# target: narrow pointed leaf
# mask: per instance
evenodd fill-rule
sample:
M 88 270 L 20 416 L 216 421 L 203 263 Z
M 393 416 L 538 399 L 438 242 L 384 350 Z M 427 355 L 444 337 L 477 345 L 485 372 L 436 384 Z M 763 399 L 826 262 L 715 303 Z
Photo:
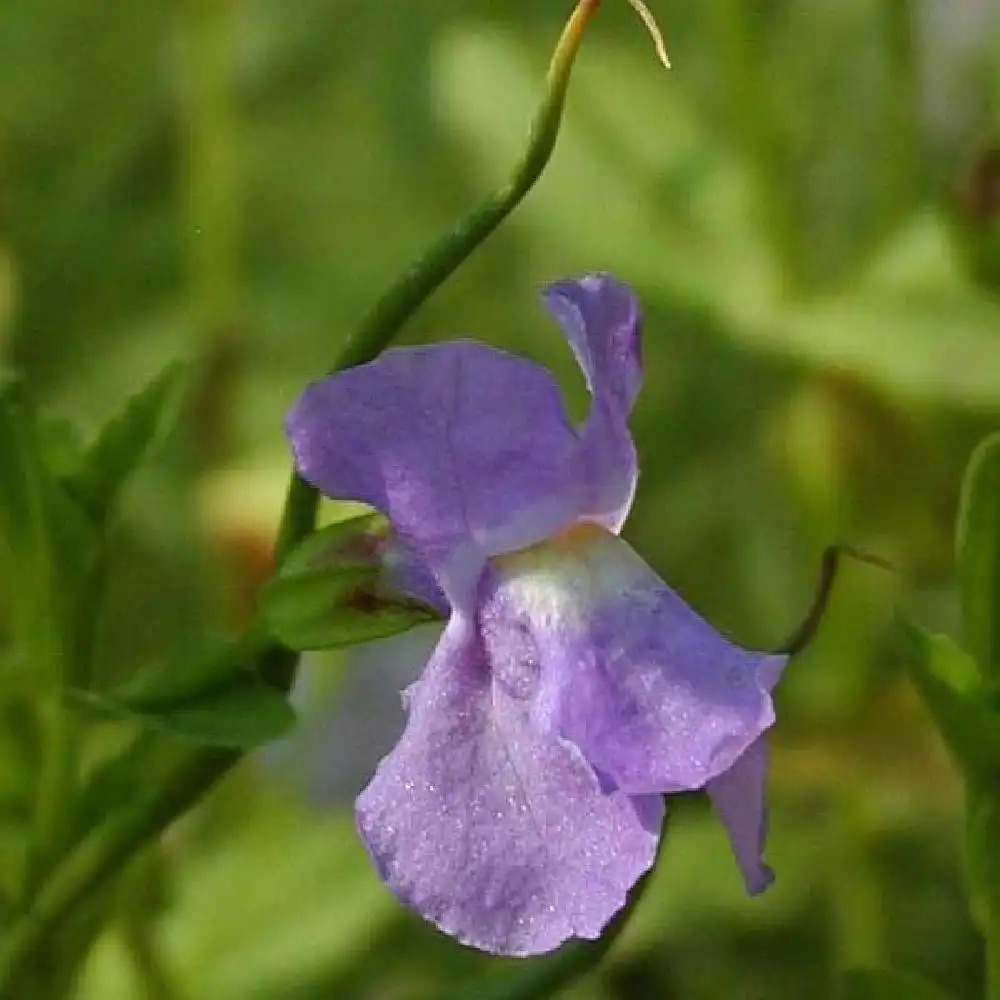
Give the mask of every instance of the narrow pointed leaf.
M 171 733 L 203 744 L 216 745 L 246 750 L 268 743 L 285 735 L 295 727 L 296 715 L 284 695 L 254 679 L 246 679 L 186 704 L 158 714 L 145 714 L 143 718 Z
M 286 734 L 295 724 L 295 714 L 285 697 L 252 675 L 246 675 L 190 699 L 156 708 L 119 701 L 112 696 L 77 690 L 67 690 L 67 701 L 71 705 L 134 721 L 206 745 L 213 745 L 245 750 L 270 742 Z
M 67 689 L 67 701 L 72 705 L 138 721 L 203 743 L 246 749 L 276 739 L 294 725 L 294 715 L 283 694 L 265 685 L 252 667 L 263 643 L 262 637 L 252 634 L 237 641 L 214 639 L 141 667 L 128 680 L 107 692 Z
M 45 465 L 54 477 L 61 480 L 70 478 L 78 473 L 86 453 L 86 443 L 84 434 L 80 427 L 70 420 L 63 417 L 44 417 L 38 421 L 37 437 Z
M 1000 775 L 1000 712 L 988 690 L 983 687 L 975 662 L 948 637 L 932 634 L 901 619 L 897 625 L 904 662 L 946 745 L 960 768 L 969 776 Z
M 78 473 L 71 479 L 71 490 L 96 522 L 103 522 L 114 507 L 124 484 L 140 463 L 166 426 L 178 397 L 185 366 L 179 362 L 173 362 L 137 393 L 127 400 L 122 409 L 108 421 L 87 450 Z
M 0 597 L 7 609 L 11 631 L 23 654 L 16 661 L 33 674 L 54 679 L 59 667 L 59 644 L 64 625 L 61 589 L 57 586 L 54 512 L 55 486 L 43 464 L 35 433 L 35 418 L 18 382 L 5 382 L 0 390 Z M 65 585 L 69 573 L 58 582 Z
M 963 486 L 956 542 L 957 565 L 966 639 L 984 677 L 1000 682 L 1000 432 L 986 438 L 975 450 L 967 468 Z
M 163 659 L 151 661 L 138 669 L 125 681 L 108 693 L 115 701 L 141 712 L 165 711 L 187 703 L 240 680 L 250 674 L 254 651 L 253 643 L 230 641 L 220 638 L 212 638 L 187 648 L 182 646 Z

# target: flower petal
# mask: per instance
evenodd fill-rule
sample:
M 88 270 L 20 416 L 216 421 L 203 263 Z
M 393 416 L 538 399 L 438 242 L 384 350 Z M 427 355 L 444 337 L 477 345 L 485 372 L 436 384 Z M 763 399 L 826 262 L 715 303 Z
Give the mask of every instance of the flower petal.
M 589 762 L 628 794 L 668 793 L 699 788 L 728 769 L 775 719 L 769 689 L 784 662 L 783 658 L 748 652 L 725 639 L 658 578 L 624 541 L 595 526 L 582 526 L 561 538 L 494 561 L 497 581 L 493 595 L 484 605 L 484 630 L 499 677 L 517 673 L 505 660 L 539 663 L 541 692 L 535 702 L 535 723 L 577 744 Z
M 378 870 L 398 897 L 446 932 L 471 945 L 497 954 L 528 955 L 549 951 L 571 937 L 595 938 L 625 901 L 628 890 L 653 862 L 662 807 L 659 797 L 630 798 L 618 791 L 604 792 L 594 771 L 572 745 L 540 737 L 529 723 L 530 699 L 517 698 L 491 679 L 473 623 L 460 614 L 453 617 L 422 678 L 408 692 L 409 721 L 398 745 L 383 761 L 356 804 L 359 829 Z
M 749 747 L 728 770 L 709 782 L 707 789 L 714 807 L 726 829 L 734 855 L 743 875 L 748 893 L 757 895 L 773 882 L 773 872 L 763 861 L 762 856 L 767 830 L 767 819 L 765 799 L 768 754 L 765 740 L 761 738 Z
M 546 304 L 563 329 L 593 396 L 606 402 L 623 417 L 630 413 L 641 384 L 640 314 L 637 298 L 631 289 L 608 274 L 598 273 L 552 283 L 542 292 Z
M 593 398 L 591 411 L 582 431 L 585 477 L 592 488 L 583 514 L 617 533 L 621 529 L 632 503 L 637 479 L 637 460 L 627 421 L 641 383 L 640 313 L 637 298 L 629 288 L 606 274 L 592 274 L 577 280 L 564 280 L 551 285 L 544 291 L 544 299 L 550 311 L 562 327 L 586 380 Z
M 425 562 L 412 547 L 395 532 L 391 530 L 379 545 L 377 555 L 381 563 L 380 585 L 390 592 L 399 592 L 423 602 L 446 617 L 450 610 L 448 602 L 438 585 L 437 580 Z
M 299 473 L 330 497 L 362 500 L 383 511 L 432 569 L 452 603 L 468 601 L 487 555 L 528 545 L 576 519 L 583 494 L 578 475 L 578 439 L 566 419 L 557 386 L 543 369 L 530 362 L 480 344 L 457 343 L 388 351 L 375 361 L 311 383 L 286 420 Z

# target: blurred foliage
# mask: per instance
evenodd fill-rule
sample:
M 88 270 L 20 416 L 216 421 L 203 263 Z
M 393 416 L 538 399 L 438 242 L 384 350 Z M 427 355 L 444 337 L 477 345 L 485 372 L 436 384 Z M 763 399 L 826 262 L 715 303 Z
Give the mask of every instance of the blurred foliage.
M 836 968 L 908 967 L 964 998 L 979 992 L 981 949 L 962 903 L 956 780 L 888 642 L 892 605 L 901 601 L 938 629 L 957 629 L 952 537 L 962 467 L 1000 414 L 1000 19 L 990 3 L 971 0 L 657 0 L 675 70 L 665 75 L 626 4 L 607 1 L 584 46 L 556 159 L 525 207 L 423 310 L 406 332 L 411 341 L 470 334 L 541 359 L 563 378 L 572 407 L 583 407 L 582 385 L 534 290 L 554 277 L 605 268 L 636 284 L 645 303 L 647 380 L 633 423 L 644 471 L 628 535 L 650 562 L 707 616 L 748 645 L 776 646 L 806 607 L 824 545 L 841 537 L 894 561 L 899 576 L 848 566 L 819 639 L 783 682 L 775 737 L 770 859 L 779 881 L 762 899 L 746 901 L 721 833 L 700 800 L 678 800 L 656 882 L 608 962 L 566 994 L 579 999 L 765 1000 L 824 995 Z M 96 637 L 100 678 L 109 687 L 180 642 L 246 621 L 264 575 L 288 463 L 280 418 L 306 379 L 321 373 L 389 278 L 499 180 L 517 151 L 568 2 L 264 0 L 6 0 L 0 8 L 0 364 L 21 373 L 30 396 L 84 428 L 55 423 L 37 432 L 69 469 L 84 437 L 171 359 L 191 357 L 194 384 L 168 446 L 132 486 L 112 532 L 109 608 Z M 443 939 L 395 904 L 365 860 L 343 802 L 331 815 L 307 808 L 279 778 L 247 765 L 129 873 L 115 925 L 97 941 L 81 997 L 293 1000 L 424 997 L 499 965 Z M 0 707 L 0 855 L 23 817 L 23 789 L 39 739 L 14 695 Z M 340 693 L 351 687 L 350 665 L 328 657 L 310 669 L 336 671 Z

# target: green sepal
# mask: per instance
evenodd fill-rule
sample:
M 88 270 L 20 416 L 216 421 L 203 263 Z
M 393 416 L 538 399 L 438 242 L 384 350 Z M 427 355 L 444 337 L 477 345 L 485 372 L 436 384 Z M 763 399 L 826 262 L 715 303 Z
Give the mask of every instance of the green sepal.
M 288 648 L 299 651 L 338 648 L 393 635 L 440 617 L 433 609 L 405 595 L 385 588 L 379 545 L 386 533 L 386 522 L 380 515 L 364 515 L 330 525 L 314 533 L 289 555 L 277 576 L 263 587 L 258 605 L 261 628 Z
M 110 418 L 84 453 L 78 470 L 68 480 L 68 488 L 96 523 L 103 523 L 115 506 L 123 486 L 142 461 L 150 448 L 166 429 L 179 400 L 179 391 L 186 367 L 182 362 L 176 361 L 169 364 L 140 390 L 129 398 L 115 415 Z
M 914 974 L 896 971 L 859 969 L 843 973 L 840 982 L 840 988 L 837 994 L 838 1000 L 949 1000 L 949 995 L 945 993 L 936 985 Z
M 340 567 L 354 567 L 360 569 L 378 569 L 378 547 L 388 536 L 391 529 L 388 520 L 380 514 L 371 512 L 342 519 L 316 530 L 295 547 L 282 563 L 279 576 L 289 576 L 310 571 Z
M 975 661 L 947 636 L 930 634 L 921 628 L 899 618 L 897 625 L 904 662 L 942 738 L 962 772 L 971 780 L 991 780 L 1000 774 L 1000 717 L 995 698 L 983 685 Z
M 968 465 L 963 484 L 956 539 L 956 560 L 966 640 L 986 680 L 1000 683 L 1000 433 L 995 433 L 983 440 L 975 450 Z

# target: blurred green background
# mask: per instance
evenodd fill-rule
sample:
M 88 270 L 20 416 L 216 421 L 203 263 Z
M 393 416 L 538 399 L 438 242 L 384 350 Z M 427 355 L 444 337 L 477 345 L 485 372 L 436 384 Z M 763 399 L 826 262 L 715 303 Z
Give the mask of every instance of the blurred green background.
M 778 697 L 769 857 L 778 882 L 763 898 L 747 901 L 720 829 L 697 796 L 675 802 L 669 844 L 652 889 L 609 961 L 565 993 L 579 1000 L 821 998 L 836 968 L 894 964 L 925 973 L 963 999 L 979 992 L 980 946 L 962 904 L 957 782 L 886 641 L 893 607 L 902 602 L 932 627 L 954 629 L 952 535 L 961 471 L 977 438 L 1000 423 L 1000 101 L 1000 9 L 995 0 L 653 0 L 675 67 L 666 74 L 627 3 L 607 0 L 584 43 L 555 160 L 525 205 L 407 327 L 405 341 L 472 335 L 543 360 L 559 374 L 576 414 L 585 406 L 581 381 L 536 292 L 548 279 L 606 268 L 637 286 L 645 306 L 647 380 L 633 423 L 643 474 L 627 537 L 691 603 L 746 646 L 777 646 L 808 607 L 824 545 L 842 538 L 898 563 L 899 576 L 848 564 L 817 643 L 790 668 Z M 101 663 L 110 676 L 218 625 L 245 622 L 263 574 L 288 468 L 280 419 L 306 379 L 319 375 L 391 277 L 500 180 L 517 154 L 570 0 L 103 0 L 4 0 L 0 7 L 0 360 L 25 373 L 36 399 L 90 429 L 172 356 L 198 360 L 178 430 L 135 485 L 118 533 L 112 604 L 101 634 Z M 444 939 L 393 903 L 354 838 L 348 793 L 331 809 L 308 804 L 295 764 L 360 785 L 378 754 L 345 773 L 347 749 L 322 739 L 269 768 L 252 759 L 135 870 L 120 921 L 99 940 L 80 991 L 83 998 L 173 1000 L 395 1000 L 441 995 L 497 965 Z M 366 727 L 398 725 L 391 703 L 367 697 L 359 675 L 394 657 L 311 658 L 302 703 L 346 698 Z

